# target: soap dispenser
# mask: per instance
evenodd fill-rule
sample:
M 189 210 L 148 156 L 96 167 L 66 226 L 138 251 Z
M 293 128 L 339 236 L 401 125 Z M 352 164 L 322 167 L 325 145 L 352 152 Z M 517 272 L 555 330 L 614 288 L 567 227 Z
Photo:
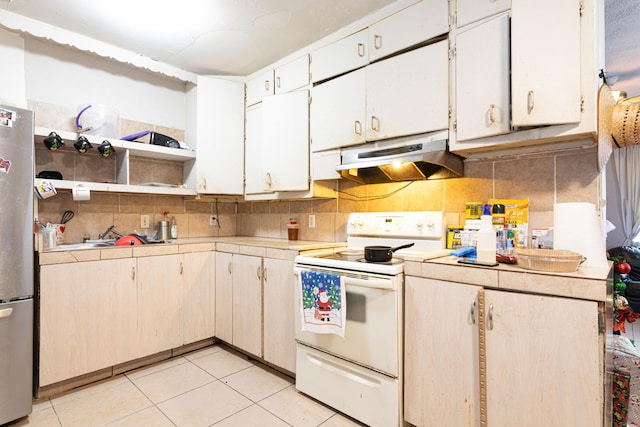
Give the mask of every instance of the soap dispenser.
M 171 217 L 171 221 L 170 234 L 172 239 L 177 239 L 178 235 L 178 228 L 175 216 L 173 216 Z
M 496 232 L 492 224 L 491 207 L 488 203 L 484 207 L 483 215 L 481 217 L 481 222 L 480 227 L 477 233 L 477 243 L 476 245 L 477 259 L 480 262 L 496 263 Z

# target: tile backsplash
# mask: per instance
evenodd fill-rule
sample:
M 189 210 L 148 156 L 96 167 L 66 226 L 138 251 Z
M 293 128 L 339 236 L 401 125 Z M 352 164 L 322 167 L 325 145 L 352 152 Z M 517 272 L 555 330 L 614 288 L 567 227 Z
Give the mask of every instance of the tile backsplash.
M 480 160 L 465 161 L 465 176 L 461 178 L 365 185 L 342 180 L 337 183 L 336 197 L 331 199 L 247 202 L 222 198 L 218 199 L 134 194 L 92 193 L 91 200 L 76 202 L 68 191 L 61 191 L 57 197 L 38 201 L 38 217 L 58 221 L 64 210 L 73 210 L 76 216 L 66 225 L 65 242 L 78 242 L 86 232 L 93 238 L 113 224 L 119 232 L 145 232 L 140 227 L 140 215 L 151 215 L 150 236 L 165 211 L 176 217 L 180 237 L 232 236 L 236 235 L 281 238 L 287 238 L 286 224 L 291 217 L 299 218 L 301 240 L 342 241 L 346 239 L 346 222 L 349 213 L 371 211 L 410 211 L 429 210 L 444 211 L 447 225 L 463 225 L 466 201 L 486 202 L 490 198 L 513 199 L 529 199 L 529 219 L 531 227 L 549 227 L 553 225 L 553 204 L 559 202 L 588 202 L 598 206 L 601 198 L 596 164 L 597 152 L 595 144 L 587 142 L 585 148 Z M 36 147 L 36 170 L 60 170 L 66 179 L 85 180 L 102 180 L 104 176 L 115 176 L 115 158 L 93 159 L 76 155 L 63 159 L 46 150 Z M 182 178 L 182 167 L 174 162 L 136 158 L 136 173 L 131 176 L 132 184 L 147 182 L 179 182 Z M 72 131 L 75 112 L 32 101 L 29 106 L 36 111 L 36 125 Z M 183 141 L 184 131 L 120 119 L 119 134 L 124 135 L 148 129 L 157 131 Z M 209 217 L 214 213 L 219 219 L 219 226 L 209 226 Z M 309 215 L 315 215 L 315 228 L 309 228 Z

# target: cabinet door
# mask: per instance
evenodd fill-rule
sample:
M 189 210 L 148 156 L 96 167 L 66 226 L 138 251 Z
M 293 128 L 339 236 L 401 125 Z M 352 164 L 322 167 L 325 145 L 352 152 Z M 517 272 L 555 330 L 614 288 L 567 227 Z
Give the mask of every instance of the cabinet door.
M 262 357 L 262 274 L 262 257 L 233 254 L 233 307 L 232 311 L 233 325 L 233 337 L 232 344 L 258 357 Z
M 367 140 L 371 141 L 405 135 L 416 134 L 448 128 L 448 76 L 449 72 L 448 45 L 446 40 L 367 66 L 367 96 L 366 105 L 367 115 L 366 132 Z
M 293 261 L 264 258 L 264 359 L 268 362 L 295 373 L 296 359 L 296 348 L 294 324 L 294 306 L 295 294 L 294 290 L 295 282 L 293 274 Z
M 262 108 L 263 132 L 262 136 L 263 176 L 263 188 L 267 191 L 300 191 L 309 190 L 309 90 L 302 90 L 263 98 Z
M 513 127 L 580 122 L 581 114 L 580 24 L 580 0 L 569 0 L 565 1 L 545 0 L 532 2 L 527 0 L 512 0 L 511 44 L 512 60 L 512 97 Z
M 405 321 L 404 414 L 405 420 L 416 426 L 479 426 L 478 338 L 476 298 L 479 287 L 408 276 L 405 282 Z
M 285 93 L 300 88 L 309 84 L 310 77 L 309 72 L 309 55 L 305 55 L 299 58 L 281 66 L 275 69 L 275 82 L 274 80 L 276 94 Z
M 182 310 L 183 344 L 188 344 L 215 336 L 215 252 L 196 252 L 183 254 L 184 269 L 183 274 L 183 297 Z
M 508 133 L 510 129 L 509 62 L 509 17 L 505 14 L 491 20 L 459 32 L 456 37 L 456 101 L 455 105 L 458 141 Z
M 246 105 L 250 106 L 262 101 L 262 97 L 274 94 L 274 70 L 269 70 L 246 81 Z
M 348 146 L 365 142 L 365 127 L 366 113 L 365 108 L 366 86 L 366 69 L 360 69 L 339 77 L 330 81 L 314 86 L 311 93 L 310 121 L 311 133 L 311 146 L 313 152 Z
M 602 419 L 601 411 L 603 407 L 598 320 L 598 306 L 596 302 L 486 290 L 485 294 L 486 368 L 487 416 L 489 425 L 504 426 L 508 425 L 529 426 L 600 426 Z
M 311 81 L 315 83 L 346 72 L 365 66 L 368 62 L 367 43 L 369 30 L 365 29 L 360 31 L 314 51 L 311 55 Z
M 40 267 L 40 291 L 39 386 L 44 386 L 121 363 L 135 358 L 135 346 L 137 342 L 135 337 L 136 311 L 135 259 L 130 259 L 111 260 L 49 265 Z
M 215 314 L 215 327 L 216 331 L 215 336 L 220 339 L 229 343 L 233 343 L 233 318 L 232 314 L 233 310 L 233 257 L 231 253 L 217 252 L 215 254 Z
M 440 35 L 447 33 L 449 29 L 449 9 L 448 0 L 423 0 L 380 21 L 369 27 L 369 60 L 373 61 L 389 55 L 393 53 Z
M 196 123 L 197 146 L 196 169 L 197 192 L 213 194 L 242 194 L 244 173 L 243 169 L 244 151 L 244 85 L 240 82 L 212 78 L 198 77 Z
M 181 311 L 183 294 L 182 289 L 182 274 L 183 262 L 181 254 L 137 258 L 138 273 L 137 278 L 138 296 L 137 346 L 138 353 L 135 357 L 141 357 L 178 347 L 182 345 L 182 332 Z
M 457 12 L 456 23 L 458 28 L 486 17 L 488 17 L 501 12 L 509 10 L 511 4 L 511 0 L 457 0 Z
M 245 194 L 260 194 L 271 191 L 265 191 L 263 183 L 263 163 L 262 146 L 263 142 L 262 131 L 263 122 L 262 111 L 262 104 L 257 104 L 247 109 L 246 115 L 245 146 L 245 169 L 246 173 L 245 180 Z

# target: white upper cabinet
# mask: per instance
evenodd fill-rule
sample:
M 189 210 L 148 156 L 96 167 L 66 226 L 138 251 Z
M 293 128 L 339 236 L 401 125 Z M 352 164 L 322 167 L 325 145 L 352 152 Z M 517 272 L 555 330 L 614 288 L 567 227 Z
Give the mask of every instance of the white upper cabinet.
M 263 190 L 267 192 L 278 191 L 300 191 L 309 190 L 309 90 L 301 90 L 273 96 L 265 97 L 262 104 L 262 177 Z
M 195 91 L 196 103 L 195 112 L 196 166 L 196 191 L 201 194 L 220 194 L 239 195 L 243 193 L 244 127 L 244 86 L 243 82 L 199 76 Z
M 249 79 L 246 83 L 246 105 L 250 106 L 262 101 L 262 97 L 274 94 L 274 70 L 271 69 Z
M 309 55 L 304 55 L 296 59 L 281 66 L 263 72 L 253 77 L 246 82 L 246 105 L 250 106 L 262 101 L 263 97 L 270 95 L 288 92 L 302 87 L 308 85 L 310 80 L 309 59 Z
M 364 29 L 360 31 L 314 51 L 311 55 L 311 81 L 314 83 L 364 66 L 368 64 L 368 30 Z
M 590 137 L 596 129 L 596 116 L 595 111 L 597 80 L 597 60 L 593 44 L 596 25 L 594 1 L 569 0 L 560 2 L 549 0 L 533 2 L 525 0 L 511 0 L 511 10 L 480 19 L 466 26 L 453 28 L 450 36 L 454 51 L 452 72 L 455 78 L 452 127 L 449 144 L 451 151 L 463 154 L 500 146 L 507 148 L 550 142 L 559 138 L 579 140 L 583 137 Z M 458 0 L 458 14 L 463 13 L 468 3 Z
M 458 33 L 456 41 L 457 56 L 456 67 L 456 117 L 457 139 L 461 141 L 473 138 L 477 138 L 508 133 L 510 129 L 509 56 L 509 15 L 503 14 L 483 24 L 469 26 Z
M 449 29 L 449 5 L 447 0 L 423 0 L 386 18 L 377 22 L 369 27 L 369 58 L 371 62 L 427 40 L 447 33 Z
M 457 14 L 456 23 L 458 28 L 468 24 L 479 20 L 483 18 L 488 17 L 507 10 L 511 7 L 511 0 L 457 0 Z
M 370 65 L 313 87 L 312 91 L 311 118 L 312 151 L 315 152 L 358 144 L 365 142 L 447 129 L 448 125 L 448 73 L 448 43 L 444 40 Z
M 579 122 L 581 118 L 580 46 L 581 0 L 543 0 L 532 2 L 528 0 L 512 0 L 512 32 L 511 36 L 512 68 L 512 103 L 514 127 Z
M 449 92 L 448 85 L 449 64 L 448 59 L 448 42 L 445 40 L 378 62 L 367 67 L 366 85 L 367 89 L 366 106 L 367 115 L 365 127 L 367 140 L 371 141 L 394 137 L 421 133 L 448 128 L 448 96 Z
M 340 147 L 344 147 L 365 142 L 366 101 L 366 69 L 363 68 L 313 87 L 311 93 L 311 147 L 314 152 Z
M 307 86 L 310 80 L 310 73 L 309 56 L 305 55 L 301 57 L 276 68 L 274 73 L 275 77 L 274 84 L 274 93 L 277 94 L 284 93 Z

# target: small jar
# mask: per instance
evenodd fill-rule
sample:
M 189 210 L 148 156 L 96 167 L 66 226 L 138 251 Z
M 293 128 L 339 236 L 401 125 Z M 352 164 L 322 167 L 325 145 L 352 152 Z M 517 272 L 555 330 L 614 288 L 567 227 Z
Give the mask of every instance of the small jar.
M 291 218 L 290 217 L 288 225 L 287 223 L 288 239 L 291 240 L 298 240 L 299 238 L 299 225 L 297 221 L 297 218 Z
M 483 203 L 479 202 L 467 202 L 466 204 L 465 217 L 467 219 L 480 219 L 483 211 Z

